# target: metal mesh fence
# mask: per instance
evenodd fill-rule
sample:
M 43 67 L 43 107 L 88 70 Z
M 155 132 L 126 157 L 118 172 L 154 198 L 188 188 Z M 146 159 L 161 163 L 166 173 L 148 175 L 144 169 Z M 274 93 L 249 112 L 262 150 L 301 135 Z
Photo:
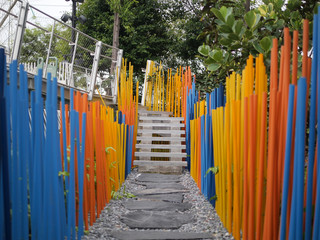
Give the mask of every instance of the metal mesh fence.
M 91 37 L 52 17 L 34 7 L 29 5 L 29 9 L 21 48 L 19 62 L 24 64 L 25 68 L 29 73 L 36 74 L 39 68 L 43 68 L 45 78 L 49 72 L 54 77 L 58 77 L 58 82 L 72 87 L 79 88 L 85 91 L 89 91 L 89 87 L 92 80 L 93 65 L 95 52 L 98 41 Z M 101 48 L 100 57 L 98 60 L 97 75 L 94 89 L 98 89 L 102 95 L 112 95 L 112 88 L 116 84 L 112 84 L 115 80 L 115 71 L 111 71 L 112 66 L 115 70 L 118 54 L 118 50 L 109 45 L 101 43 Z M 11 56 L 21 3 L 21 1 L 10 0 L 0 3 L 0 23 L 3 22 L 0 29 L 0 45 L 6 47 L 9 56 Z M 114 55 L 111 54 L 114 48 Z M 9 6 L 13 6 L 11 10 Z M 7 14 L 7 19 L 4 19 Z
M 8 61 L 11 61 L 11 56 L 15 38 L 18 20 L 19 10 L 20 12 L 21 3 L 17 1 L 13 0 L 8 0 L 4 1 L 0 1 L 0 47 L 6 48 L 5 49 L 8 56 Z
M 97 80 L 99 80 L 96 85 L 97 85 L 101 94 L 110 95 L 112 95 L 112 87 L 111 83 L 115 78 L 114 73 L 111 72 L 112 62 L 114 65 L 116 61 L 117 60 L 112 58 L 112 53 L 113 49 L 109 46 L 105 44 L 102 44 L 101 49 L 100 59 L 98 69 L 98 73 Z

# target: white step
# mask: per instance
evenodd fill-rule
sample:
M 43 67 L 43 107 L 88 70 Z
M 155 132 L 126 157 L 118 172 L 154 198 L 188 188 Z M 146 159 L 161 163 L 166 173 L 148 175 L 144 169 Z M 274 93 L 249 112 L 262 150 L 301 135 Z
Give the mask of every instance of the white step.
M 154 129 L 138 129 L 138 134 L 141 133 L 141 134 L 146 133 L 163 134 L 185 134 L 185 131 L 183 130 L 173 130 L 167 129 L 169 130 L 163 129 L 164 130 Z
M 169 157 L 176 158 L 180 157 L 183 158 L 187 156 L 187 154 L 186 153 L 172 152 L 135 152 L 135 156 L 138 157 Z
M 140 114 L 143 115 L 167 115 L 165 116 L 173 115 L 173 112 L 159 111 L 151 111 L 143 110 L 139 110 L 138 112 L 139 116 Z
M 137 136 L 137 140 L 152 141 L 185 141 L 185 138 L 183 137 L 159 137 L 143 136 Z
M 139 149 L 145 148 L 149 149 L 147 148 L 156 149 L 182 149 L 180 150 L 186 149 L 186 146 L 184 145 L 174 145 L 158 144 L 136 144 L 136 148 Z
M 186 126 L 182 123 L 170 123 L 170 124 L 166 122 L 160 123 L 162 122 L 158 123 L 149 123 L 141 122 L 137 125 L 140 127 L 182 127 Z
M 154 116 L 139 116 L 139 120 L 149 120 L 164 121 L 177 122 L 184 121 L 184 118 L 182 117 L 170 117 Z
M 161 161 L 143 160 L 134 160 L 133 164 L 137 166 L 187 166 L 187 162 L 185 161 Z

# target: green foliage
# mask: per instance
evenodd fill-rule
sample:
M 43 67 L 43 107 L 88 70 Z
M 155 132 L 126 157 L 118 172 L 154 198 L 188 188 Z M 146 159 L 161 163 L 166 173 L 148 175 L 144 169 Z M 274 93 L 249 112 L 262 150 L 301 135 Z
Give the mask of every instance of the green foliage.
M 49 25 L 43 29 L 47 30 L 46 31 L 36 28 L 26 28 L 21 49 L 20 60 L 22 62 L 36 62 L 40 56 L 45 60 L 47 56 L 47 50 L 49 46 L 50 34 L 53 26 Z M 58 57 L 58 61 L 63 61 L 65 58 L 65 56 L 70 54 L 71 49 L 67 41 L 65 41 L 56 37 L 53 37 L 51 47 L 50 56 Z M 56 25 L 54 31 L 55 34 L 70 39 L 71 35 L 71 31 L 66 28 L 61 25 Z
M 201 43 L 201 39 L 197 39 L 203 28 L 204 23 L 200 21 L 201 15 L 201 0 L 165 0 L 161 1 L 157 0 L 142 0 L 136 1 L 130 0 L 122 1 L 122 10 L 120 14 L 121 21 L 120 22 L 119 47 L 124 50 L 124 57 L 134 64 L 134 74 L 138 79 L 142 79 L 140 70 L 145 68 L 147 59 L 153 60 L 158 62 L 162 61 L 166 65 L 175 68 L 180 64 L 185 65 L 190 65 L 195 69 L 199 69 L 199 62 L 196 57 L 198 47 Z M 83 32 L 108 44 L 112 43 L 114 11 L 119 0 L 86 0 L 80 7 L 78 13 L 88 17 L 87 23 L 77 25 Z
M 126 192 L 126 187 L 124 184 L 122 191 L 121 190 L 121 189 L 117 191 L 118 192 L 112 190 L 111 192 L 111 196 L 112 198 L 117 200 L 125 198 L 132 198 L 136 197 L 136 196 L 128 192 Z
M 65 176 L 63 177 L 67 176 L 70 176 L 70 173 L 66 171 L 59 171 L 58 176 Z
M 250 11 L 246 11 L 245 7 L 246 1 L 244 0 L 239 1 L 207 0 L 204 6 L 202 19 L 211 24 L 202 31 L 201 36 L 205 38 L 205 43 L 197 49 L 208 72 L 206 81 L 210 81 L 212 83 L 206 83 L 206 87 L 198 83 L 198 89 L 205 91 L 210 91 L 211 87 L 225 81 L 226 76 L 232 71 L 241 72 L 249 55 L 256 56 L 261 53 L 265 56 L 265 59 L 269 59 L 272 46 L 272 37 L 279 38 L 281 45 L 282 37 L 282 31 L 284 27 L 288 27 L 292 30 L 297 29 L 301 31 L 302 27 L 302 18 L 308 18 L 311 22 L 313 13 L 312 9 L 317 5 L 317 1 L 305 1 L 291 0 L 287 1 L 279 0 L 265 0 L 259 5 L 255 4 L 256 1 L 251 1 L 252 5 Z M 267 69 L 269 71 L 269 62 L 265 61 Z
M 219 172 L 219 168 L 217 165 L 216 167 L 212 167 L 207 170 L 205 176 L 211 172 L 215 175 Z
M 105 150 L 107 154 L 111 154 L 110 153 L 109 149 L 113 150 L 115 152 L 117 151 L 112 147 L 106 147 L 106 149 Z

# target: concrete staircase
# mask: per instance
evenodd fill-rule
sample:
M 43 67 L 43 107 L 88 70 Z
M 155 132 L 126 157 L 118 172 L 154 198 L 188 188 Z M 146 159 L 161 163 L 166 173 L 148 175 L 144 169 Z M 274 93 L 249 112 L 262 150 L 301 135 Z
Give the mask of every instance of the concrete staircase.
M 182 122 L 184 118 L 178 117 L 169 117 L 173 112 L 148 111 L 146 110 L 138 110 L 139 118 L 137 142 L 135 156 L 134 165 L 138 166 L 140 172 L 167 173 L 167 174 L 171 173 L 180 174 L 183 167 L 187 166 L 187 162 L 182 160 L 186 157 L 185 148 L 186 150 L 185 141 L 185 131 L 180 129 L 185 126 Z

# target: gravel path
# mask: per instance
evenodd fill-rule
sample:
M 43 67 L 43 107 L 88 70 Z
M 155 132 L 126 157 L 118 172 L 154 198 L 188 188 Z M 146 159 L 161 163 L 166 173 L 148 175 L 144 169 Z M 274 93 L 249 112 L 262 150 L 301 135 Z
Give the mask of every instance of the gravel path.
M 185 224 L 177 230 L 162 230 L 165 231 L 190 232 L 199 233 L 212 233 L 216 239 L 234 239 L 223 226 L 218 215 L 211 205 L 200 192 L 196 184 L 187 171 L 185 171 L 180 177 L 182 185 L 186 187 L 189 191 L 185 193 L 183 202 L 188 202 L 192 204 L 191 208 L 185 212 L 193 215 L 196 220 L 191 223 Z M 131 229 L 125 224 L 120 221 L 120 217 L 130 212 L 123 205 L 124 202 L 129 201 L 129 199 L 124 197 L 123 199 L 111 200 L 93 226 L 89 227 L 89 234 L 87 234 L 81 239 L 116 239 L 111 237 L 111 232 L 114 231 L 124 230 L 131 231 L 136 231 L 135 229 Z M 122 194 L 125 185 L 125 191 L 130 193 L 139 190 L 145 189 L 146 187 L 137 183 L 135 180 L 139 175 L 136 168 L 133 170 L 126 180 L 120 191 Z

